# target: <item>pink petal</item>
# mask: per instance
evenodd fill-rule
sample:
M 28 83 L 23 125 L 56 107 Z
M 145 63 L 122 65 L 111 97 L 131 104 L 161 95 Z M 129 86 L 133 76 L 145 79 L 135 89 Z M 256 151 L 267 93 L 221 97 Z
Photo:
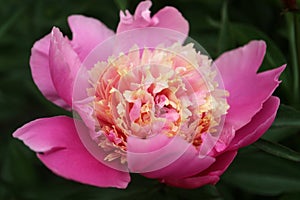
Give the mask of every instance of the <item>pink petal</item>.
M 50 74 L 49 63 L 49 55 L 50 41 L 51 35 L 49 34 L 43 38 L 36 42 L 35 43 L 31 50 L 30 65 L 33 79 L 35 83 L 46 98 L 51 101 L 57 105 L 62 107 L 66 109 L 70 109 L 70 108 L 66 103 L 65 101 L 61 99 L 56 90 L 53 84 L 53 82 Z
M 217 157 L 216 158 L 216 162 L 212 164 L 209 168 L 199 174 L 195 176 L 182 179 L 165 179 L 162 181 L 166 183 L 166 184 L 178 187 L 187 188 L 191 189 L 194 188 L 200 187 L 207 184 L 216 184 L 219 180 L 220 175 L 223 174 L 233 160 L 237 153 L 237 151 L 230 151 L 225 153 L 224 153 Z
M 230 108 L 226 117 L 226 122 L 232 125 L 235 130 L 237 130 L 249 122 L 254 115 L 262 108 L 262 104 L 270 97 L 279 84 L 278 78 L 284 69 L 285 65 L 269 71 L 257 74 L 255 74 L 262 62 L 266 47 L 264 41 L 253 41 L 245 46 L 225 53 L 218 58 L 215 63 L 223 79 L 225 89 L 229 91 L 230 94 L 227 100 L 230 106 Z
M 72 104 L 73 85 L 77 75 L 77 71 L 78 71 L 81 64 L 77 54 L 72 48 L 70 43 L 68 39 L 63 37 L 63 36 L 59 29 L 54 27 L 51 33 L 51 39 L 49 55 L 49 59 L 50 71 L 53 82 L 57 92 L 61 98 L 71 106 Z
M 150 16 L 150 12 L 149 10 L 152 5 L 152 2 L 150 1 L 143 1 L 139 3 L 136 9 L 134 16 L 133 17 L 127 9 L 124 14 L 124 12 L 122 11 L 120 11 L 120 21 L 117 29 L 117 33 L 118 33 L 134 29 L 146 27 L 152 23 L 153 24 L 152 20 Z
M 160 134 L 155 135 L 155 136 L 145 139 L 134 137 L 129 137 L 127 141 L 127 158 L 129 170 L 136 173 L 143 173 L 155 171 L 163 168 L 169 165 L 182 156 L 183 154 L 188 148 L 191 145 L 180 137 L 169 138 L 166 135 Z
M 143 1 L 139 3 L 135 11 L 134 16 L 134 24 L 139 25 L 139 27 L 145 27 L 151 24 L 151 23 L 154 24 L 155 22 L 154 20 L 153 22 L 150 15 L 151 13 L 149 9 L 150 9 L 152 5 L 152 2 L 150 1 Z
M 196 150 L 194 146 L 190 145 L 186 151 L 176 160 L 169 165 L 163 168 L 156 171 L 145 173 L 143 175 L 149 178 L 165 179 L 172 178 L 173 178 L 175 175 L 178 179 L 187 177 L 192 176 L 199 173 L 209 167 L 215 160 L 214 158 L 209 156 L 201 157 L 199 156 L 199 152 Z
M 91 50 L 106 39 L 114 35 L 114 32 L 106 27 L 105 25 L 98 20 L 90 17 L 86 17 L 81 15 L 73 15 L 68 18 L 68 22 L 73 34 L 73 37 L 71 42 L 72 46 L 77 53 L 81 61 L 83 61 L 88 54 L 89 54 Z
M 237 149 L 248 145 L 254 142 L 260 138 L 267 130 L 270 127 L 274 120 L 276 115 L 277 110 L 279 106 L 280 102 L 279 98 L 272 96 L 263 104 L 263 108 L 252 118 L 251 122 L 242 128 L 238 130 L 235 137 L 231 143 L 229 149 Z
M 129 174 L 115 170 L 104 165 L 89 154 L 82 144 L 79 138 L 72 118 L 62 116 L 56 117 L 39 119 L 31 122 L 18 129 L 13 135 L 15 137 L 21 140 L 34 151 L 38 153 L 39 159 L 50 169 L 56 174 L 65 178 L 77 181 L 86 184 L 102 187 L 111 187 L 126 188 L 128 183 L 130 180 Z
M 171 142 L 172 140 L 168 137 L 162 134 L 158 134 L 154 136 L 144 139 L 136 137 L 128 137 L 128 145 L 127 147 L 129 152 L 138 153 L 147 153 L 151 152 L 156 151 L 162 148 Z
M 177 9 L 173 7 L 166 7 L 162 9 L 156 14 L 152 17 L 150 16 L 150 12 L 149 10 L 152 4 L 152 1 L 142 1 L 137 7 L 133 17 L 127 10 L 124 14 L 121 10 L 120 15 L 120 22 L 117 29 L 117 33 L 119 33 L 139 28 L 152 27 L 162 28 L 169 29 L 182 33 L 184 35 L 188 35 L 189 27 L 187 20 L 185 20 L 181 13 Z
M 232 162 L 237 154 L 237 151 L 235 150 L 231 151 L 227 151 L 223 153 L 216 157 L 216 162 L 212 164 L 209 168 L 197 175 L 199 176 L 212 175 L 221 176 L 229 166 Z M 215 181 L 214 185 L 216 183 Z
M 229 145 L 234 138 L 235 136 L 235 131 L 232 126 L 224 125 L 222 132 L 215 146 L 216 147 L 214 147 L 217 152 L 221 152 L 225 150 Z
M 252 73 L 256 73 L 263 61 L 266 50 L 266 45 L 264 41 L 252 41 L 242 47 L 223 53 L 215 62 L 219 70 L 226 81 L 229 82 L 230 76 L 237 75 L 235 76 L 240 75 L 241 72 L 245 72 L 247 74 Z
M 167 6 L 159 11 L 152 17 L 158 19 L 158 23 L 157 23 L 156 27 L 171 29 L 182 33 L 185 35 L 188 35 L 189 30 L 189 26 L 188 22 L 176 8 Z
M 191 177 L 183 179 L 165 180 L 160 181 L 162 182 L 172 186 L 177 187 L 189 189 L 193 189 L 206 185 L 215 183 L 219 181 L 219 176 L 209 175 L 205 176 L 193 177 Z
M 129 113 L 130 121 L 134 122 L 135 120 L 139 118 L 141 109 L 141 100 L 139 100 L 141 99 L 137 100 L 134 102 L 132 107 Z

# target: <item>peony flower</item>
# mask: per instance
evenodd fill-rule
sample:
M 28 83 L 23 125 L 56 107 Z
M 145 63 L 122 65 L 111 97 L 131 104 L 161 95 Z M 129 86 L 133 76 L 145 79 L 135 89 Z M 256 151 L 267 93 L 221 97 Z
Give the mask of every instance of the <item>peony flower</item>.
M 65 38 L 58 28 L 54 27 L 50 34 L 35 43 L 32 49 L 30 64 L 34 81 L 45 97 L 57 105 L 69 110 L 73 110 L 74 118 L 63 116 L 38 119 L 27 124 L 17 130 L 13 136 L 21 140 L 31 149 L 36 152 L 39 159 L 51 170 L 59 176 L 86 184 L 102 187 L 126 188 L 130 180 L 130 172 L 139 173 L 146 177 L 156 179 L 163 183 L 177 187 L 194 188 L 209 184 L 216 184 L 235 157 L 239 149 L 256 141 L 271 125 L 275 117 L 279 104 L 279 98 L 271 95 L 279 84 L 278 78 L 286 66 L 263 72 L 257 73 L 265 55 L 266 45 L 263 41 L 252 41 L 244 46 L 224 53 L 214 63 L 207 54 L 194 42 L 185 42 L 189 27 L 188 23 L 174 7 L 165 7 L 152 16 L 150 14 L 151 1 L 143 1 L 138 6 L 133 16 L 127 11 L 120 13 L 120 21 L 116 34 L 96 19 L 79 15 L 69 16 L 68 21 L 73 34 L 72 40 Z

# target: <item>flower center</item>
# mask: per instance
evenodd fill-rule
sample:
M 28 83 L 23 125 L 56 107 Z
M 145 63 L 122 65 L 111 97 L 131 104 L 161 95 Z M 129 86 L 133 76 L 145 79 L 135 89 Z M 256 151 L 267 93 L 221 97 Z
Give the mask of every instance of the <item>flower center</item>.
M 211 62 L 208 57 L 196 52 L 192 45 L 182 46 L 177 43 L 172 46 L 167 48 L 143 49 L 138 49 L 134 48 L 126 54 L 122 53 L 117 57 L 110 57 L 107 62 L 98 62 L 90 72 L 92 87 L 89 92 L 94 95 L 94 101 L 91 106 L 93 107 L 94 111 L 93 115 L 96 122 L 95 130 L 98 136 L 95 140 L 101 148 L 108 151 L 108 155 L 105 159 L 110 161 L 120 158 L 121 163 L 126 162 L 127 141 L 128 137 L 138 137 L 144 139 L 160 134 L 164 134 L 169 137 L 179 136 L 186 140 L 197 148 L 201 146 L 204 134 L 212 134 L 216 131 L 215 127 L 219 125 L 222 116 L 226 113 L 229 106 L 226 102 L 226 91 L 219 88 L 217 82 L 214 80 L 215 74 L 211 67 Z

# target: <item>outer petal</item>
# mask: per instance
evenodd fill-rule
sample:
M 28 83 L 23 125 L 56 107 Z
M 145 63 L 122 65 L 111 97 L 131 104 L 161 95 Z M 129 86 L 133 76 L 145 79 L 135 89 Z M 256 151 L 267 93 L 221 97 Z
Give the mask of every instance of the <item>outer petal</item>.
M 90 51 L 100 43 L 106 39 L 114 35 L 114 32 L 106 27 L 105 25 L 96 19 L 90 17 L 86 17 L 81 15 L 73 15 L 68 18 L 68 22 L 73 34 L 73 37 L 71 42 L 72 46 L 79 56 L 81 61 L 83 61 Z
M 120 15 L 120 22 L 117 29 L 117 33 L 134 29 L 139 28 L 149 27 L 153 27 L 164 28 L 174 30 L 180 32 L 185 35 L 188 35 L 189 27 L 188 23 L 177 9 L 173 7 L 165 7 L 152 17 L 151 18 L 149 9 L 152 5 L 151 1 L 146 0 L 140 3 L 137 7 L 133 17 L 127 10 L 124 14 L 121 10 Z
M 82 144 L 77 134 L 73 119 L 65 116 L 58 117 L 46 118 L 36 120 L 25 125 L 17 130 L 13 135 L 15 137 L 21 140 L 34 151 L 38 153 L 38 156 L 43 163 L 55 173 L 65 178 L 77 181 L 86 184 L 102 187 L 112 187 L 125 188 L 130 180 L 129 174 L 112 169 L 100 163 L 89 154 Z
M 134 137 L 129 137 L 127 141 L 127 156 L 128 166 L 131 172 L 142 173 L 150 172 L 161 169 L 167 166 L 172 163 L 180 157 L 184 152 L 188 148 L 189 144 L 181 138 L 179 137 L 170 138 L 162 134 L 158 134 L 158 135 L 151 137 L 147 139 L 142 139 Z
M 170 29 L 183 33 L 184 35 L 188 35 L 189 29 L 189 25 L 187 21 L 177 9 L 173 7 L 167 6 L 159 11 L 153 16 L 154 20 L 156 17 L 158 20 L 156 27 L 158 27 Z
M 164 180 L 162 180 L 162 182 L 172 186 L 189 189 L 194 189 L 208 184 L 212 184 L 218 182 L 220 178 L 218 177 L 220 176 L 210 175 L 205 175 L 207 176 L 191 177 L 183 179 Z
M 225 88 L 229 91 L 230 95 L 228 101 L 230 108 L 226 117 L 226 122 L 233 126 L 234 129 L 237 130 L 249 122 L 254 115 L 262 108 L 262 104 L 270 97 L 279 84 L 278 78 L 284 69 L 285 65 L 279 68 L 262 73 L 256 74 L 256 72 L 262 62 L 266 47 L 264 41 L 253 41 L 245 46 L 225 53 L 218 58 L 215 63 L 220 72 Z
M 204 170 L 208 168 L 215 160 L 215 158 L 209 156 L 201 157 L 199 156 L 199 152 L 196 150 L 194 146 L 190 145 L 188 149 L 186 150 L 182 156 L 166 167 L 163 168 L 153 172 L 149 172 L 144 174 L 143 175 L 149 178 L 165 179 L 172 178 L 176 175 L 176 178 L 181 179 L 179 178 L 184 178 L 192 176 L 199 173 Z
M 77 71 L 78 71 L 81 64 L 77 54 L 72 48 L 68 39 L 63 37 L 63 36 L 59 29 L 54 27 L 51 33 L 51 40 L 49 53 L 49 57 L 50 71 L 54 86 L 57 92 L 61 98 L 71 106 L 72 104 L 73 85 L 77 75 Z
M 237 149 L 248 145 L 254 142 L 260 138 L 272 124 L 276 116 L 276 113 L 280 103 L 280 101 L 278 97 L 271 96 L 263 105 L 263 108 L 254 116 L 250 123 L 245 126 L 237 131 L 235 138 L 234 138 L 229 147 L 229 149 Z
M 46 98 L 51 101 L 57 105 L 62 107 L 66 109 L 70 109 L 70 108 L 65 101 L 61 99 L 59 95 L 58 95 L 53 83 L 50 73 L 49 64 L 49 52 L 51 35 L 49 34 L 43 38 L 36 42 L 35 43 L 31 50 L 30 65 L 33 79 L 35 83 Z
M 237 153 L 237 151 L 230 151 L 223 154 L 222 154 L 216 158 L 216 162 L 207 169 L 204 171 L 195 176 L 182 179 L 169 179 L 161 180 L 167 184 L 178 187 L 187 188 L 195 188 L 200 187 L 207 184 L 216 184 L 219 180 L 220 175 L 223 174 L 235 157 Z

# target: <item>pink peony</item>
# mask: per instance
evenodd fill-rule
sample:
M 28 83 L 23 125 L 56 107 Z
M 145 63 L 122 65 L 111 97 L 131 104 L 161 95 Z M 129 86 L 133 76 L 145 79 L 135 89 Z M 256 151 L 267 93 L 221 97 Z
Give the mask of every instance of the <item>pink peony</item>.
M 66 116 L 60 116 L 38 119 L 27 124 L 17 130 L 13 136 L 21 140 L 35 152 L 40 160 L 57 175 L 86 184 L 102 187 L 126 188 L 130 180 L 130 172 L 140 173 L 146 177 L 156 179 L 169 185 L 186 188 L 195 188 L 207 184 L 216 184 L 236 155 L 238 149 L 254 142 L 270 127 L 275 117 L 280 99 L 271 95 L 279 84 L 278 78 L 285 66 L 257 74 L 266 50 L 266 44 L 262 41 L 252 41 L 243 47 L 224 53 L 214 62 L 203 52 L 199 52 L 193 43 L 183 44 L 187 36 L 189 27 L 188 23 L 174 7 L 166 7 L 151 17 L 150 13 L 151 1 L 144 1 L 139 4 L 133 16 L 128 11 L 120 13 L 120 21 L 116 34 L 96 19 L 79 15 L 69 16 L 68 21 L 73 34 L 72 41 L 62 35 L 59 29 L 54 27 L 51 33 L 35 43 L 32 49 L 30 64 L 34 81 L 46 98 L 57 105 L 74 112 L 74 119 Z

